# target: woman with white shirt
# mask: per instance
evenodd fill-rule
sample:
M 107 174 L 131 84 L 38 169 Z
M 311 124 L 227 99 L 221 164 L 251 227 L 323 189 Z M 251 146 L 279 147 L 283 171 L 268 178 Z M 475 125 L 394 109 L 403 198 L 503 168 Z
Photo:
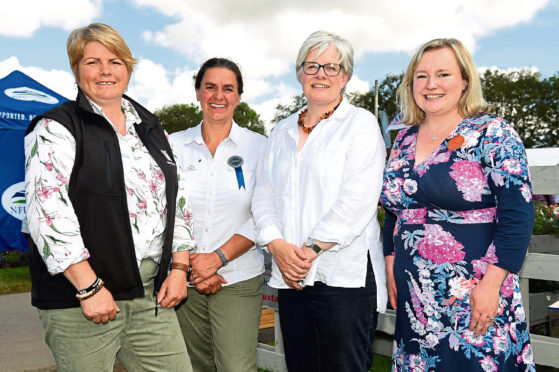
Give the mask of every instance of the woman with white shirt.
M 379 226 L 376 217 L 385 157 L 385 150 L 377 120 L 370 112 L 352 105 L 343 98 L 344 89 L 353 72 L 353 49 L 346 40 L 333 33 L 318 31 L 309 36 L 300 48 L 296 63 L 297 78 L 301 84 L 308 106 L 277 124 L 271 134 L 260 168 L 254 193 L 252 211 L 255 219 L 258 245 L 266 246 L 273 256 L 272 276 L 268 285 L 278 288 L 280 322 L 288 371 L 368 371 L 372 363 L 372 343 L 379 310 L 384 312 L 386 305 L 385 275 L 382 250 L 379 241 Z
M 256 371 L 256 351 L 262 301 L 264 264 L 261 248 L 254 245 L 254 224 L 250 209 L 256 169 L 265 140 L 264 136 L 238 126 L 233 120 L 233 112 L 240 101 L 243 90 L 243 82 L 240 70 L 234 62 L 221 58 L 212 58 L 204 63 L 195 77 L 196 96 L 202 108 L 203 120 L 198 126 L 170 135 L 170 141 L 175 146 L 180 165 L 185 170 L 194 218 L 194 235 L 198 246 L 190 258 L 192 269 L 190 281 L 197 291 L 189 291 L 188 300 L 177 309 L 177 314 L 194 370 L 200 372 L 223 371 Z

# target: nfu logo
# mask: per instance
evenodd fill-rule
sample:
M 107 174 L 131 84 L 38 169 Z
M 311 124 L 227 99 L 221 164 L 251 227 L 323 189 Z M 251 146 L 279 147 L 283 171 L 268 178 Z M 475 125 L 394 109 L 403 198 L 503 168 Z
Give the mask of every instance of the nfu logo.
M 35 101 L 50 104 L 55 104 L 60 101 L 56 98 L 41 91 L 27 87 L 18 87 L 16 88 L 10 88 L 5 90 L 4 93 L 8 96 L 15 99 L 25 101 Z
M 20 182 L 15 184 L 14 184 L 7 188 L 2 195 L 2 200 L 1 198 L 2 205 L 6 212 L 12 216 L 22 221 L 26 214 L 25 189 L 25 182 Z

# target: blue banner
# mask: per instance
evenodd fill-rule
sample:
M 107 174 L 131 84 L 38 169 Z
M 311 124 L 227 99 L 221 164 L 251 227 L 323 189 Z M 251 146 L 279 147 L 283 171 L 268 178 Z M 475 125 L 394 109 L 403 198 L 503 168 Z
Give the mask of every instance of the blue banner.
M 36 116 L 68 100 L 42 85 L 20 71 L 14 71 L 0 81 L 0 146 L 3 155 L 0 161 L 0 195 L 1 199 L 0 218 L 0 251 L 15 249 L 25 251 L 27 250 L 27 242 L 21 231 L 21 225 L 26 212 L 24 181 L 24 135 L 30 121 Z

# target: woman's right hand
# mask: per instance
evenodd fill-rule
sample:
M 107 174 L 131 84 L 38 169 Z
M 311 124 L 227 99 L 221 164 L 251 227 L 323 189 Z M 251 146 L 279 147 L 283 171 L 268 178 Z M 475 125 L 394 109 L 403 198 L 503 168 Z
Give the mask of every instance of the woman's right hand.
M 396 310 L 397 308 L 397 291 L 396 282 L 395 282 L 393 269 L 394 263 L 394 256 L 385 256 L 386 283 L 388 293 L 389 301 L 393 309 Z
M 109 290 L 103 287 L 100 291 L 89 298 L 81 301 L 80 303 L 84 316 L 89 320 L 91 320 L 96 323 L 106 323 L 110 320 L 114 320 L 116 318 L 116 314 L 120 311 Z
M 116 313 L 121 312 L 116 304 L 111 293 L 106 287 L 102 287 L 100 291 L 87 299 L 80 301 L 81 308 L 84 315 L 88 320 L 92 320 L 96 323 L 105 323 L 116 318 Z M 64 275 L 74 286 L 78 290 L 86 288 L 92 283 L 96 281 L 97 276 L 89 264 L 90 263 L 86 260 L 71 265 L 64 271 Z
M 268 244 L 268 250 L 273 256 L 283 276 L 293 282 L 298 282 L 304 279 L 313 263 L 309 262 L 304 252 L 296 246 L 287 242 L 282 239 L 276 239 Z

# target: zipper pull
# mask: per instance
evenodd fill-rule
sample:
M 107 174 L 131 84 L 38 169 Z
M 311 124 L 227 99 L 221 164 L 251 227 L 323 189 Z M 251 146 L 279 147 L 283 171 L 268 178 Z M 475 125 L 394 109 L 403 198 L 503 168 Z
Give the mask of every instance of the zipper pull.
M 156 295 L 154 300 L 155 304 L 155 317 L 159 316 L 158 315 L 158 306 L 157 297 Z

